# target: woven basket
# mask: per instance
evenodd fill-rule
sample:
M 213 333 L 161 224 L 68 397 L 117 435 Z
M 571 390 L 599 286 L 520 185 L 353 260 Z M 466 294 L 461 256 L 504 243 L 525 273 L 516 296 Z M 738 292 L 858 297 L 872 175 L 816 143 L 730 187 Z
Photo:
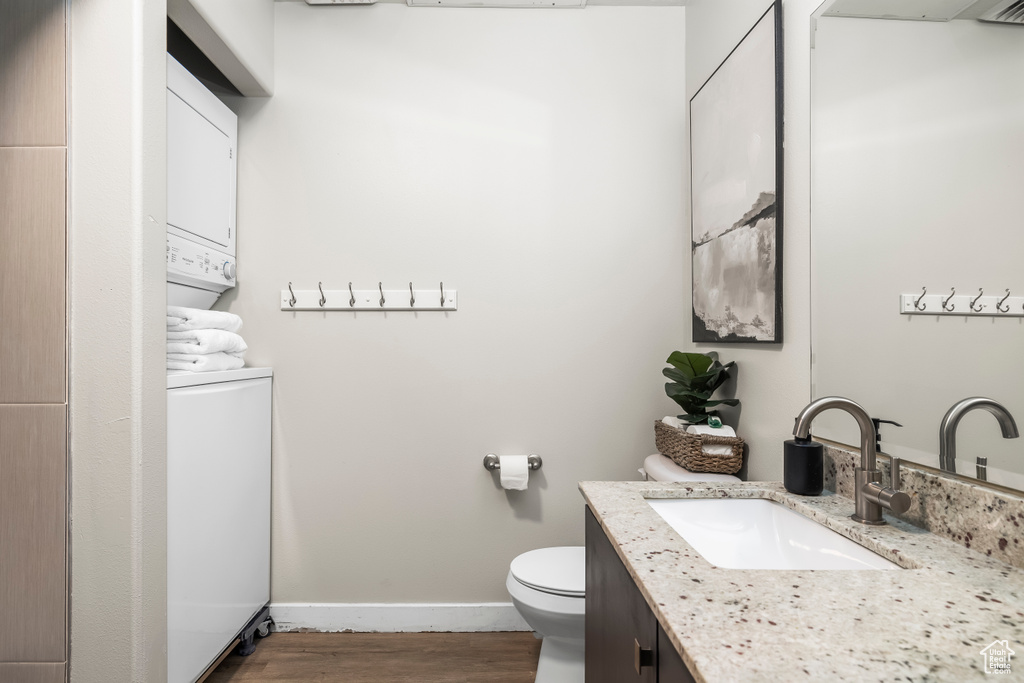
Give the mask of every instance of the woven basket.
M 676 429 L 657 419 L 655 423 L 655 435 L 657 450 L 691 472 L 734 474 L 741 469 L 744 442 L 742 438 L 690 434 L 681 429 Z M 704 446 L 727 445 L 732 447 L 732 455 L 709 454 L 703 451 Z

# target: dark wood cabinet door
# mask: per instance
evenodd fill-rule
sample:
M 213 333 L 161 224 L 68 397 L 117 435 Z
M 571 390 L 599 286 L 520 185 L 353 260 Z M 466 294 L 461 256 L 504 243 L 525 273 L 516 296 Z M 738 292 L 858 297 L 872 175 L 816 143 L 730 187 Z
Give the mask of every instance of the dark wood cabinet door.
M 586 626 L 585 633 L 586 683 L 658 683 L 656 665 L 658 628 L 657 621 L 600 525 L 588 507 L 586 511 Z M 636 673 L 637 648 L 647 651 L 648 663 Z
M 658 673 L 658 683 L 694 683 L 695 680 L 659 623 L 658 628 L 658 646 L 657 651 Z

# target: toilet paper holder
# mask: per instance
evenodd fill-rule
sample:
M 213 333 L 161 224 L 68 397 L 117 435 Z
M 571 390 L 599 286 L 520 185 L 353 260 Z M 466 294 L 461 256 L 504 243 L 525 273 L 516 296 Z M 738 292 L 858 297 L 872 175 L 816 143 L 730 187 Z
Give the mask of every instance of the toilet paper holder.
M 487 454 L 483 460 L 483 465 L 487 470 L 496 471 L 500 470 L 500 462 L 498 456 L 494 454 Z M 529 469 L 534 471 L 540 469 L 542 465 L 542 460 L 540 456 L 534 454 L 530 454 L 527 459 Z

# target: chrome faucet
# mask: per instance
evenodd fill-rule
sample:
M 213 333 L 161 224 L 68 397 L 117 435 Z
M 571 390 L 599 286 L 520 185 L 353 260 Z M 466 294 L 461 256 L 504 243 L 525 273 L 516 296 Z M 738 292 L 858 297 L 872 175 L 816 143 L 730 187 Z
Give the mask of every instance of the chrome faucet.
M 966 413 L 976 409 L 982 409 L 992 414 L 998 421 L 1003 438 L 1018 438 L 1019 434 L 1017 426 L 1013 418 L 1004 406 L 990 398 L 980 397 L 970 397 L 962 400 L 952 406 L 945 415 L 940 425 L 939 436 L 940 445 L 939 460 L 941 470 L 956 473 L 956 431 L 960 421 Z M 977 462 L 977 478 L 987 480 L 987 458 L 978 457 Z
M 809 438 L 811 421 L 820 413 L 829 409 L 841 409 L 852 415 L 859 425 L 861 434 L 861 464 L 855 471 L 855 513 L 851 516 L 854 520 L 865 524 L 880 525 L 885 523 L 881 513 L 883 507 L 897 514 L 905 512 L 910 508 L 911 497 L 900 489 L 900 459 L 892 458 L 891 476 L 892 488 L 880 485 L 881 474 L 876 465 L 876 443 L 874 426 L 866 411 L 857 402 L 841 397 L 826 397 L 815 400 L 804 408 L 797 418 L 793 433 L 797 438 Z

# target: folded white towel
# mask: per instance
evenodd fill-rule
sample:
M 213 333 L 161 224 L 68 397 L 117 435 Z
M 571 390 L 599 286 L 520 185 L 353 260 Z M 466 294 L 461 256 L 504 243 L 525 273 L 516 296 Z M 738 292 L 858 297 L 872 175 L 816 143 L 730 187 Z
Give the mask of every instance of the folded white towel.
M 691 425 L 686 428 L 686 432 L 691 434 L 706 435 L 725 437 L 735 437 L 736 434 L 733 428 L 725 425 L 721 427 L 715 428 L 705 425 Z M 733 451 L 731 446 L 725 445 L 708 445 L 701 450 L 710 455 L 731 455 Z
M 663 423 L 667 425 L 677 429 L 681 429 L 685 430 L 690 423 L 685 422 L 677 417 L 673 416 L 665 416 L 662 420 Z
M 167 331 L 179 332 L 203 329 L 218 329 L 236 333 L 242 326 L 242 321 L 239 316 L 226 312 L 174 306 L 167 306 Z
M 232 354 L 223 352 L 205 354 L 187 354 L 167 353 L 167 370 L 185 370 L 195 372 L 206 372 L 237 369 L 244 366 L 244 361 L 240 354 Z
M 167 331 L 167 352 L 185 354 L 205 354 L 218 352 L 241 353 L 247 350 L 247 346 L 242 337 L 235 333 L 217 329 L 204 329 L 181 332 Z

